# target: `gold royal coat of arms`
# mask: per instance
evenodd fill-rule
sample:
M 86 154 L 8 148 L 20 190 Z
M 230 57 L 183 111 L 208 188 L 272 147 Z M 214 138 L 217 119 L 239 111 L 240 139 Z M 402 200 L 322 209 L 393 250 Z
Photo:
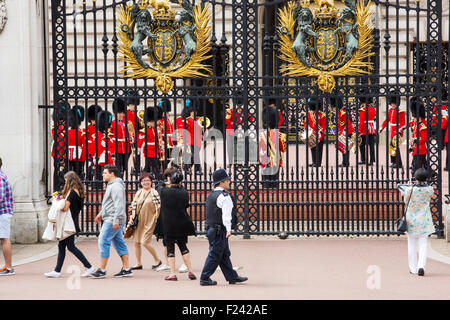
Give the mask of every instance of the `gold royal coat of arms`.
M 204 77 L 211 74 L 211 67 L 201 63 L 209 58 L 211 31 L 209 24 L 211 15 L 207 7 L 204 3 L 194 6 L 188 0 L 172 1 L 181 5 L 182 9 L 177 12 L 172 9 L 169 0 L 141 0 L 137 3 L 128 3 L 124 5 L 118 15 L 118 35 L 120 43 L 119 48 L 122 60 L 126 62 L 122 71 L 125 77 L 136 78 L 154 78 L 157 89 L 165 94 L 174 88 L 173 78 L 192 77 Z M 147 39 L 147 47 L 143 44 Z M 151 12 L 149 6 L 154 7 Z
M 374 10 L 374 6 L 371 1 L 365 0 L 344 0 L 344 5 L 339 8 L 335 5 L 334 0 L 317 0 L 313 3 L 308 0 L 301 0 L 298 2 L 290 1 L 287 6 L 279 10 L 280 58 L 287 63 L 280 67 L 281 73 L 286 76 L 306 76 L 317 77 L 318 87 L 325 92 L 330 92 L 334 89 L 336 82 L 334 76 L 353 76 L 370 73 L 373 69 L 373 65 L 368 58 L 374 54 L 372 50 L 373 44 L 373 23 L 372 18 Z

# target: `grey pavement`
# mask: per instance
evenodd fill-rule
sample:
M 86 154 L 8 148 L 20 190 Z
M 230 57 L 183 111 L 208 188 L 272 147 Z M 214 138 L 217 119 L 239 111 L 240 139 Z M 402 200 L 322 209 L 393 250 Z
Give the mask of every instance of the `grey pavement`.
M 211 277 L 219 282 L 216 287 L 201 287 L 198 280 L 192 281 L 187 278 L 187 274 L 178 274 L 178 282 L 168 282 L 163 279 L 169 273 L 150 270 L 154 260 L 148 252 L 143 251 L 143 271 L 135 271 L 132 278 L 113 278 L 112 275 L 120 270 L 120 259 L 112 248 L 106 279 L 79 278 L 84 269 L 71 253 L 67 253 L 61 279 L 48 279 L 42 274 L 52 270 L 56 262 L 56 243 L 50 243 L 24 246 L 14 244 L 16 276 L 0 278 L 1 293 L 8 292 L 9 299 L 111 299 L 115 300 L 134 299 L 219 300 L 232 298 L 239 300 L 258 299 L 281 300 L 314 299 L 450 299 L 450 246 L 443 240 L 431 238 L 425 278 L 409 274 L 407 260 L 407 243 L 405 237 L 363 238 L 293 238 L 281 240 L 274 237 L 255 237 L 247 241 L 234 235 L 230 242 L 232 254 L 231 258 L 234 265 L 244 267 L 237 273 L 249 277 L 249 281 L 242 284 L 229 285 L 219 270 Z M 204 236 L 190 238 L 188 245 L 191 252 L 193 271 L 199 277 L 208 249 L 208 243 Z M 99 259 L 96 238 L 80 238 L 77 245 L 94 266 L 98 267 Z M 133 241 L 127 241 L 131 265 L 135 264 Z M 152 241 L 160 256 L 164 252 L 160 242 Z M 177 268 L 181 263 L 181 257 L 176 251 Z

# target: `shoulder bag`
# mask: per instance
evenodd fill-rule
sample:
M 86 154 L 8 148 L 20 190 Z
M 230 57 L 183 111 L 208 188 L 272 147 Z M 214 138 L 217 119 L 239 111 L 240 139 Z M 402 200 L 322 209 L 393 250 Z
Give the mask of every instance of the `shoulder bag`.
M 412 197 L 413 194 L 414 184 L 411 189 L 410 197 L 408 201 L 408 203 L 406 207 L 403 215 L 402 218 L 397 219 L 396 222 L 397 231 L 403 234 L 404 233 L 407 231 L 408 227 L 406 219 L 406 213 L 408 209 L 410 201 Z
M 130 238 L 134 233 L 138 225 L 139 221 L 139 213 L 142 208 L 143 204 L 144 204 L 146 199 L 151 192 L 152 191 L 148 192 L 143 201 L 138 211 L 137 209 L 134 217 L 127 226 L 127 227 L 124 234 L 124 238 Z

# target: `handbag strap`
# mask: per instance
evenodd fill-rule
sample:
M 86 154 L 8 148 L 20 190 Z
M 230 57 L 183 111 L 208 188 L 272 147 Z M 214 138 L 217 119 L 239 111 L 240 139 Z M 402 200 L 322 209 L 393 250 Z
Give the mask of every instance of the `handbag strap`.
M 411 189 L 410 196 L 408 200 L 408 202 L 403 215 L 404 216 L 406 215 L 407 209 L 408 209 L 411 198 L 412 198 L 414 185 L 413 185 Z
M 139 209 L 140 210 L 136 210 L 136 216 L 138 216 L 142 207 L 145 202 L 145 201 L 148 196 L 152 191 L 150 190 L 144 198 L 144 199 Z

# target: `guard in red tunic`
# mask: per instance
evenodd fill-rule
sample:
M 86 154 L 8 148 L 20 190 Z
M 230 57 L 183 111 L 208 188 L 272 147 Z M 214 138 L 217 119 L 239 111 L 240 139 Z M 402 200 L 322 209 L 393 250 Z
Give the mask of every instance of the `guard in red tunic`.
M 160 152 L 160 142 L 162 138 L 160 132 L 157 128 L 156 124 L 158 116 L 158 109 L 151 107 L 145 108 L 144 120 L 147 125 L 147 127 L 140 130 L 140 133 L 138 137 L 138 146 L 142 151 L 145 157 L 145 164 L 144 171 L 147 172 L 152 173 L 157 180 L 162 180 L 161 165 L 159 160 Z
M 283 161 L 284 155 L 287 150 L 286 139 L 286 134 L 280 132 L 277 127 L 279 122 L 279 115 L 274 107 L 264 107 L 262 114 L 263 128 L 266 129 L 261 131 L 259 135 L 259 159 L 262 169 L 263 188 L 277 188 L 279 177 L 279 170 L 283 165 Z
M 113 157 L 111 156 L 115 154 L 115 143 L 113 142 L 112 135 L 110 131 L 113 119 L 113 115 L 108 111 L 102 111 L 97 114 L 96 123 L 98 131 L 97 132 L 94 140 L 89 151 L 89 154 L 93 154 L 93 162 L 96 180 L 102 182 L 102 177 L 103 167 L 108 164 L 114 164 Z
M 54 190 L 61 190 L 65 183 L 64 175 L 67 171 L 66 164 L 66 155 L 67 151 L 66 144 L 66 139 L 67 113 L 70 109 L 70 105 L 65 101 L 61 101 L 56 103 L 52 116 L 53 120 L 53 125 L 51 130 L 53 139 L 51 147 L 51 155 L 54 159 L 54 173 L 53 178 L 54 186 Z M 57 134 L 56 139 L 55 138 L 55 133 Z
M 416 98 L 412 98 L 410 104 L 412 119 L 409 125 L 412 129 L 412 139 L 410 143 L 409 150 L 413 156 L 412 165 L 412 172 L 414 173 L 417 169 L 422 168 L 428 169 L 428 166 L 426 160 L 427 149 L 426 145 L 427 141 L 427 125 L 426 120 L 425 109 L 424 105 L 420 100 Z
M 431 124 L 431 135 L 437 139 L 441 150 L 443 150 L 445 146 L 444 144 L 445 138 L 445 134 L 447 130 L 448 124 L 448 112 L 447 107 L 445 103 L 440 105 L 438 105 L 436 97 L 432 97 L 431 101 L 433 104 L 433 114 Z M 443 88 L 442 93 L 442 99 L 444 102 L 447 98 L 447 94 L 445 88 Z M 441 130 L 438 130 L 439 124 L 439 116 L 441 119 Z
M 388 122 L 389 124 L 390 140 L 391 145 L 393 143 L 393 139 L 399 142 L 404 130 L 406 126 L 406 120 L 405 111 L 399 109 L 400 103 L 400 97 L 397 92 L 398 91 L 392 90 L 387 97 L 387 101 L 389 105 L 388 116 L 383 122 L 380 131 L 380 133 L 386 128 Z M 391 156 L 391 167 L 396 168 L 402 168 L 402 163 L 401 156 L 399 148 L 399 143 L 395 141 L 396 148 L 395 152 L 395 156 Z
M 315 138 L 315 143 L 309 144 L 311 149 L 312 157 L 312 163 L 308 166 L 321 167 L 322 155 L 323 147 L 326 129 L 326 117 L 325 112 L 321 111 L 322 107 L 321 99 L 314 97 L 308 99 L 307 105 L 309 110 L 307 114 L 307 119 L 305 119 L 304 126 L 307 136 L 308 141 L 314 141 Z M 310 138 L 313 134 L 314 139 Z
M 187 111 L 189 115 L 186 119 L 187 134 L 186 138 L 186 142 L 190 147 L 190 159 L 185 159 L 185 169 L 187 174 L 191 174 L 192 163 L 195 167 L 195 174 L 199 175 L 203 174 L 201 167 L 200 158 L 200 150 L 202 146 L 203 140 L 202 129 L 199 123 L 201 117 L 197 117 L 196 114 L 199 108 L 199 103 L 198 99 L 187 99 L 186 104 Z
M 125 121 L 125 117 L 126 109 L 124 100 L 120 98 L 116 98 L 113 103 L 113 109 L 115 116 L 115 120 L 113 120 L 111 125 L 110 132 L 112 132 L 112 137 L 115 144 L 116 155 L 115 156 L 115 164 L 118 169 L 119 173 L 119 177 L 123 177 L 123 173 L 127 170 L 128 159 L 130 154 L 130 147 L 128 137 L 128 130 L 127 125 Z
M 133 168 L 132 172 L 137 173 L 137 168 L 140 168 L 140 155 L 136 153 L 138 149 L 136 137 L 139 135 L 140 126 L 140 122 L 137 116 L 137 108 L 140 103 L 140 99 L 135 91 L 129 91 L 126 95 L 127 113 L 126 111 L 125 120 L 127 124 L 126 128 L 128 135 L 128 142 L 131 150 L 133 162 Z
M 172 157 L 172 151 L 174 147 L 174 142 L 173 138 L 174 128 L 173 120 L 170 119 L 169 114 L 171 111 L 171 104 L 169 99 L 164 99 L 159 102 L 158 106 L 159 114 L 159 119 L 157 124 L 158 130 L 161 134 L 162 138 L 160 160 L 163 166 L 163 172 L 167 168 L 169 163 L 173 160 Z
M 187 168 L 188 167 L 184 164 L 186 159 L 186 161 L 190 161 L 190 146 L 187 145 L 186 141 L 185 136 L 187 136 L 187 119 L 189 115 L 187 108 L 188 107 L 184 107 L 180 115 L 176 119 L 176 130 L 173 135 L 174 141 L 174 148 L 172 152 L 172 156 L 174 159 L 174 163 L 181 167 L 182 165 L 186 172 Z
M 341 97 L 331 97 L 330 102 L 331 106 L 338 109 L 338 140 L 337 142 L 339 145 L 340 141 L 344 141 L 343 149 L 338 147 L 339 151 L 343 154 L 343 160 L 339 167 L 349 167 L 349 152 L 350 138 L 354 131 L 354 128 L 351 122 L 350 116 L 347 112 L 345 107 L 343 106 L 343 102 Z
M 267 100 L 268 102 L 268 106 L 272 108 L 273 108 L 278 111 L 278 122 L 277 126 L 279 131 L 284 122 L 284 119 L 280 110 L 277 108 L 276 103 L 277 103 L 276 98 L 271 97 Z
M 98 131 L 96 127 L 96 119 L 98 115 L 102 110 L 101 106 L 93 104 L 89 107 L 87 113 L 88 124 L 87 129 L 87 141 L 88 151 L 87 158 L 88 162 L 87 177 L 88 180 L 92 180 L 94 176 L 93 164 L 93 160 L 95 155 L 95 147 L 94 143 L 96 135 Z M 85 131 L 86 133 L 86 128 Z
M 69 127 L 68 132 L 68 148 L 69 170 L 77 173 L 80 178 L 84 179 L 83 169 L 86 158 L 85 137 L 83 131 L 79 127 L 84 117 L 84 108 L 80 106 L 75 106 L 69 111 L 68 118 L 68 123 Z
M 236 137 L 240 137 L 244 135 L 244 114 L 242 106 L 244 101 L 243 100 L 243 95 L 242 91 L 237 91 L 236 95 L 233 100 L 234 107 L 229 107 L 226 111 L 225 119 L 226 129 L 226 139 L 228 159 L 228 165 L 231 166 L 237 159 L 237 143 L 234 138 Z M 248 122 L 254 122 L 255 118 L 248 113 Z
M 367 97 L 368 93 L 364 90 L 360 91 L 359 100 L 362 106 L 359 110 L 359 124 L 358 128 L 359 136 L 363 138 L 360 146 L 361 160 L 358 164 L 366 164 L 368 159 L 367 153 L 370 149 L 370 161 L 367 163 L 372 166 L 375 162 L 375 143 L 377 132 L 375 125 L 375 120 L 376 112 L 375 108 L 371 106 L 372 101 L 373 101 L 372 97 Z

